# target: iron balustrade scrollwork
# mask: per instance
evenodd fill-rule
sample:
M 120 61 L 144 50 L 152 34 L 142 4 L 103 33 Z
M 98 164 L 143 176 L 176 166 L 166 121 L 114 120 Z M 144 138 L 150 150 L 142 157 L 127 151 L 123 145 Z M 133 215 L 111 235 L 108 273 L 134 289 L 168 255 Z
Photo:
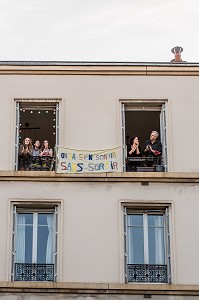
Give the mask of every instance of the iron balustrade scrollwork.
M 17 281 L 54 281 L 54 264 L 39 264 L 19 263 L 15 263 L 15 271 L 14 280 Z
M 24 156 L 19 154 L 18 159 L 18 170 L 33 171 L 53 171 L 55 168 L 55 161 L 54 157 L 47 156 L 39 157 L 41 156 L 36 156 L 24 155 Z
M 167 283 L 167 265 L 162 265 L 142 264 L 128 264 L 127 267 L 127 274 L 128 282 L 141 282 L 145 283 L 149 282 L 158 283 Z
M 126 160 L 126 168 L 128 172 L 139 172 L 139 171 L 143 172 L 145 170 L 146 172 L 148 167 L 148 169 L 150 168 L 151 170 L 149 171 L 158 172 L 162 172 L 164 171 L 163 162 L 163 157 L 157 156 L 142 156 L 140 157 L 127 157 Z

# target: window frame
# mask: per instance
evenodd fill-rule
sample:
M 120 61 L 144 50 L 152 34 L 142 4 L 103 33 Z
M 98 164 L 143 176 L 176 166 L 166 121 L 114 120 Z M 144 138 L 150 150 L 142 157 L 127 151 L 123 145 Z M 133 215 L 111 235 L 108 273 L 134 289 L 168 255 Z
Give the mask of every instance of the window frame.
M 169 206 L 144 206 L 146 207 L 138 206 L 132 206 L 129 204 L 123 206 L 123 212 L 124 216 L 123 220 L 124 228 L 124 269 L 125 283 L 160 283 L 162 282 L 144 281 L 129 281 L 128 276 L 128 232 L 127 227 L 128 229 L 127 221 L 128 215 L 135 214 L 142 214 L 148 216 L 146 215 L 155 214 L 163 214 L 164 216 L 164 254 L 165 266 L 167 266 L 167 280 L 163 283 L 170 284 L 171 284 L 171 266 L 170 245 L 170 231 L 169 224 L 170 214 L 170 210 Z M 149 227 L 146 224 L 143 224 L 143 230 L 148 230 Z M 144 264 L 146 266 L 153 266 L 149 264 L 149 261 L 145 261 Z M 143 251 L 147 251 L 147 249 L 148 245 Z M 148 242 L 145 239 L 145 243 Z M 147 226 L 147 227 L 144 228 L 144 226 Z M 146 254 L 149 255 L 149 252 Z M 148 238 L 148 233 L 147 236 Z M 135 264 L 138 265 L 140 264 Z M 144 219 L 143 222 L 144 223 Z
M 15 155 L 14 168 L 16 172 L 18 169 L 18 162 L 19 144 L 19 140 L 20 120 L 20 104 L 22 105 L 23 103 L 31 106 L 31 103 L 33 107 L 37 105 L 42 104 L 45 108 L 45 104 L 47 106 L 51 104 L 55 104 L 56 115 L 56 132 L 55 139 L 56 137 L 55 148 L 55 150 L 58 145 L 59 147 L 60 137 L 60 104 L 62 99 L 60 98 L 16 98 L 14 99 L 15 103 L 15 113 L 16 117 L 15 130 Z
M 17 237 L 16 234 L 17 218 L 17 214 L 20 213 L 30 213 L 34 215 L 37 214 L 37 219 L 39 213 L 49 214 L 50 213 L 54 215 L 53 219 L 53 236 L 54 234 L 53 243 L 53 261 L 54 269 L 54 275 L 53 282 L 57 282 L 57 259 L 58 237 L 58 208 L 59 204 L 52 204 L 48 203 L 47 205 L 42 203 L 29 203 L 21 204 L 23 203 L 18 204 L 14 203 L 13 206 L 12 210 L 13 214 L 12 235 L 12 260 L 11 281 L 21 281 L 19 280 L 15 280 L 15 274 L 16 252 L 16 241 Z M 32 263 L 27 263 L 34 266 L 39 264 L 35 261 L 35 257 L 33 253 L 32 258 Z M 36 238 L 37 239 L 37 236 L 35 238 L 34 233 L 32 239 Z M 36 240 L 36 246 L 38 242 L 38 240 Z M 30 280 L 33 281 L 38 281 L 36 280 Z M 34 244 L 33 247 L 34 249 Z
M 167 116 L 168 115 L 167 108 L 168 100 L 166 99 L 120 99 L 121 122 L 121 133 L 122 139 L 121 137 L 122 147 L 122 160 L 121 158 L 122 164 L 123 172 L 126 172 L 126 162 L 127 154 L 126 139 L 125 128 L 126 124 L 125 119 L 125 112 L 128 111 L 159 111 L 160 113 L 160 120 L 159 118 L 160 126 L 160 134 L 162 146 L 162 150 L 163 164 L 165 172 L 168 172 L 168 139 Z

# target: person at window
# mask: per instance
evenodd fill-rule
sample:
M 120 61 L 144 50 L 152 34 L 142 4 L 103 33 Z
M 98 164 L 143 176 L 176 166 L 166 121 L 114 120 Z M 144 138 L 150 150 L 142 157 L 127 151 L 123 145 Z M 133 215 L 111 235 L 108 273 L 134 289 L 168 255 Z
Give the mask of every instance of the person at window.
M 151 165 L 157 164 L 160 162 L 160 158 L 162 154 L 162 143 L 158 140 L 159 134 L 157 131 L 152 131 L 150 135 L 150 139 L 145 142 L 144 146 L 144 150 L 143 152 L 146 157 L 153 158 L 150 160 L 148 160 L 147 165 L 153 166 Z
M 42 143 L 41 151 L 39 155 L 39 156 L 44 157 L 42 156 L 49 157 L 53 157 L 53 152 L 51 148 L 50 147 L 48 140 L 44 140 L 43 145 Z
M 136 171 L 137 166 L 140 166 L 140 162 L 136 160 L 136 157 L 141 157 L 142 155 L 141 146 L 140 148 L 139 142 L 139 138 L 136 136 L 135 136 L 130 139 L 130 144 L 128 148 L 127 146 L 127 172 L 134 171 Z M 131 160 L 128 158 L 133 158 L 131 157 L 135 158 L 135 160 L 129 161 Z
M 33 147 L 32 154 L 32 163 L 30 167 L 31 170 L 39 170 L 41 167 L 41 159 L 39 155 L 40 153 L 40 141 L 38 140 L 36 140 Z
M 52 170 L 53 166 L 53 152 L 51 148 L 50 147 L 48 140 L 44 140 L 43 145 L 42 143 L 41 151 L 39 155 L 41 157 L 42 163 L 42 170 Z
M 32 140 L 28 137 L 23 140 L 23 144 L 20 146 L 19 155 L 19 170 L 29 170 L 30 168 L 31 161 L 32 157 Z

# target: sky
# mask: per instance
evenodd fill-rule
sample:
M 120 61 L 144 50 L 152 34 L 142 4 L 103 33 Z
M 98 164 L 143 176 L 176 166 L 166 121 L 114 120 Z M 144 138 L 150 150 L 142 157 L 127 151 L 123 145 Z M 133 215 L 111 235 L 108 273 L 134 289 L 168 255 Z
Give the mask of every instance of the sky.
M 170 50 L 175 46 L 181 46 L 184 50 L 182 54 L 182 59 L 188 62 L 199 62 L 199 0 L 0 0 L 0 61 L 88 61 L 141 62 L 168 62 L 175 57 Z

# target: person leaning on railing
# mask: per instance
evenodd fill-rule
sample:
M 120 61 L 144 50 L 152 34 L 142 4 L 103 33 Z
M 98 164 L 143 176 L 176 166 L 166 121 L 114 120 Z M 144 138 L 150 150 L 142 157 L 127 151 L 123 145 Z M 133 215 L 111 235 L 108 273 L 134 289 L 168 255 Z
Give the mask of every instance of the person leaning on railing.
M 140 148 L 139 142 L 139 138 L 136 136 L 135 136 L 130 139 L 130 145 L 127 150 L 127 167 L 126 165 L 127 172 L 136 171 L 136 167 L 140 165 L 140 162 L 132 161 L 128 161 L 128 158 L 133 157 L 141 157 L 142 155 L 141 146 Z
M 162 143 L 158 140 L 159 134 L 157 131 L 152 131 L 150 135 L 150 139 L 145 142 L 143 153 L 146 157 L 152 158 L 152 161 L 148 160 L 147 163 L 148 166 L 155 165 L 159 164 L 160 159 L 161 161 L 162 149 Z
M 32 152 L 32 162 L 30 166 L 30 170 L 39 171 L 41 168 L 41 157 L 39 155 L 41 150 L 40 149 L 40 141 L 38 140 L 36 140 L 33 147 Z
M 23 140 L 23 144 L 20 147 L 18 158 L 19 160 L 19 170 L 29 170 L 30 168 L 31 161 L 32 157 L 32 140 L 28 137 Z
M 39 155 L 42 159 L 42 166 L 43 170 L 51 170 L 51 164 L 53 157 L 53 151 L 50 147 L 48 140 L 44 140 L 44 142 L 42 144 L 41 151 Z

